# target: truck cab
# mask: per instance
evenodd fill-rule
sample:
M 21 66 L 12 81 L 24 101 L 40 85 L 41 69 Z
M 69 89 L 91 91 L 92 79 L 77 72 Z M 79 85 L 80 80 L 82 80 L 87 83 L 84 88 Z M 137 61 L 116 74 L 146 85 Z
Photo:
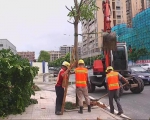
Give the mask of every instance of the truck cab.
M 110 50 L 110 63 L 111 61 L 110 65 L 113 66 L 114 70 L 120 72 L 122 74 L 127 73 L 128 67 L 128 55 L 127 50 L 126 43 L 117 43 L 117 46 L 115 51 Z M 89 76 L 90 89 L 89 92 L 94 92 L 95 90 L 95 86 L 100 87 L 105 86 L 103 87 L 107 88 L 105 81 L 106 74 L 105 71 L 106 67 L 105 66 L 105 59 L 101 60 L 95 60 L 93 64 L 93 75 L 91 76 Z

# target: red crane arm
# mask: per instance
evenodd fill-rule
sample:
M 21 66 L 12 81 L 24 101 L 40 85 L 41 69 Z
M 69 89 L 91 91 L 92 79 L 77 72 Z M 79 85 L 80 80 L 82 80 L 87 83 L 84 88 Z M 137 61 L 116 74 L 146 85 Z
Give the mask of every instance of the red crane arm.
M 110 33 L 111 31 L 111 20 L 110 19 L 111 9 L 109 0 L 105 0 L 107 1 L 103 1 L 102 5 L 103 9 L 104 19 L 104 32 L 106 32 Z
M 102 4 L 103 11 L 104 17 L 104 32 L 106 32 L 110 33 L 111 31 L 111 20 L 110 19 L 111 9 L 109 0 L 105 0 L 107 1 L 103 1 Z M 104 52 L 105 60 L 106 67 L 110 66 L 110 56 L 109 58 L 110 54 L 110 51 L 106 50 L 108 51 L 105 50 Z

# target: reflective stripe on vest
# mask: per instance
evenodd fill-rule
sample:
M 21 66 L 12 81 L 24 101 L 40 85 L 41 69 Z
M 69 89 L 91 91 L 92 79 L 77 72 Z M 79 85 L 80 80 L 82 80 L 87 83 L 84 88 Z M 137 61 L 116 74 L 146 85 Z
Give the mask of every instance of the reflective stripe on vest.
M 118 86 L 120 85 L 117 83 L 113 83 L 115 84 L 109 84 L 109 87 Z
M 76 73 L 87 73 L 87 71 L 85 70 L 75 70 Z
M 76 81 L 76 84 L 86 84 L 86 81 L 78 81 L 80 80 Z
M 79 67 L 75 69 L 75 73 L 76 85 L 78 87 L 86 87 L 87 86 L 86 81 L 87 83 L 87 76 L 88 70 L 85 68 L 79 68 Z
M 111 71 L 113 72 L 108 73 L 106 77 L 107 77 L 108 87 L 109 90 L 112 90 L 119 89 L 119 81 L 118 72 L 115 72 Z

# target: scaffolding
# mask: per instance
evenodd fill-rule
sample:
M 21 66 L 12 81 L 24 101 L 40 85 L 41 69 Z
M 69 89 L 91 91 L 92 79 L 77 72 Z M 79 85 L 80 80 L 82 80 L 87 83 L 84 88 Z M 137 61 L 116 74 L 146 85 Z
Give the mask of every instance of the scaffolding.
M 118 37 L 118 41 L 121 42 L 126 42 L 128 47 L 130 44 L 132 48 L 146 48 L 149 52 L 150 50 L 150 8 L 148 8 L 139 13 L 133 18 L 132 19 L 132 28 L 127 28 L 127 25 L 125 24 L 120 24 L 113 27 L 112 30 L 114 33 L 115 31 Z M 148 56 L 144 56 L 139 59 L 143 60 L 150 59 L 150 57 Z

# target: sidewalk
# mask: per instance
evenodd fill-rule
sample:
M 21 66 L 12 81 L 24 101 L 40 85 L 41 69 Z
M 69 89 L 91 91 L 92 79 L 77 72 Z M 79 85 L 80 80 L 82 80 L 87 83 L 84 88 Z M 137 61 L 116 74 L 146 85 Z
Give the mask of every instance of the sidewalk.
M 13 119 L 17 120 L 26 119 L 34 120 L 43 119 L 43 120 L 45 119 L 49 120 L 56 119 L 81 119 L 79 120 L 83 119 L 87 120 L 92 119 L 97 119 L 97 117 L 101 119 L 101 120 L 106 119 L 121 119 L 119 120 L 123 119 L 118 116 L 111 114 L 107 111 L 103 109 L 98 107 L 94 107 L 91 112 L 92 113 L 87 112 L 87 108 L 85 108 L 84 112 L 83 110 L 83 114 L 80 114 L 76 111 L 66 112 L 65 111 L 63 115 L 55 115 L 55 101 L 56 95 L 54 87 L 55 87 L 55 81 L 47 82 L 43 82 L 43 81 L 42 77 L 37 77 L 39 78 L 34 80 L 37 85 L 41 88 L 41 91 L 34 92 L 36 93 L 34 97 L 33 95 L 32 98 L 34 98 L 38 100 L 38 104 L 30 105 L 27 109 L 26 107 L 26 112 L 22 113 L 22 115 L 9 115 L 6 119 L 12 120 Z M 68 91 L 67 97 L 66 100 L 67 101 L 75 102 L 75 90 L 73 86 L 69 86 Z M 41 99 L 42 98 L 44 99 Z

